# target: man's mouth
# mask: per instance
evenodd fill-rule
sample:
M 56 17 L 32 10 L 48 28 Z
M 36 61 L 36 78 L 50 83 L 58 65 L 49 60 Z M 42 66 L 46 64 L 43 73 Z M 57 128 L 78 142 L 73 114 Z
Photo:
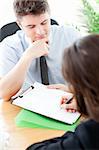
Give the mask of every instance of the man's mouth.
M 35 37 L 36 40 L 40 40 L 46 38 L 46 36 L 44 35 L 39 36 Z

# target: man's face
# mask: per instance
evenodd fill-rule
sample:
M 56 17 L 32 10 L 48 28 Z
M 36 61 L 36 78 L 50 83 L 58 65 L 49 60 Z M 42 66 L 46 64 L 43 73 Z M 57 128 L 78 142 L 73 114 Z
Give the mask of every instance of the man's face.
M 20 21 L 20 25 L 21 27 L 24 31 L 27 37 L 31 39 L 31 42 L 33 42 L 37 40 L 44 39 L 46 40 L 44 41 L 48 41 L 48 38 L 50 30 L 50 17 L 47 11 L 46 13 L 39 15 L 29 15 L 23 16 L 21 20 Z

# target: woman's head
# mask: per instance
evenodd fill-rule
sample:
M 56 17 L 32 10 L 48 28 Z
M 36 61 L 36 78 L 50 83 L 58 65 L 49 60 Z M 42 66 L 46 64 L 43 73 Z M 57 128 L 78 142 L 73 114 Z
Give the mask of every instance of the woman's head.
M 86 114 L 88 113 L 89 117 L 90 117 L 98 121 L 99 121 L 99 35 L 95 34 L 92 34 L 82 38 L 77 41 L 70 47 L 64 50 L 63 62 L 62 69 L 64 78 L 72 85 L 74 92 L 75 95 L 77 99 L 78 106 L 80 110 L 81 113 Z

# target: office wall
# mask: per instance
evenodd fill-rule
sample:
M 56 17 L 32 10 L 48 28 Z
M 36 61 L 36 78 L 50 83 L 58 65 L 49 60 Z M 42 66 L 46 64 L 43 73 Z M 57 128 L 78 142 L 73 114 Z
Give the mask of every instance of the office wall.
M 13 5 L 13 0 L 2 0 L 0 4 L 0 27 L 7 23 L 15 20 L 15 17 L 13 11 L 13 7 L 12 3 Z

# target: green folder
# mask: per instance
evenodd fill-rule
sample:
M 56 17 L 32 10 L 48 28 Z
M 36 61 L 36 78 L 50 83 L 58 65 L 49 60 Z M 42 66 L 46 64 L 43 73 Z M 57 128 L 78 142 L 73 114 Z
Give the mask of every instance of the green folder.
M 79 123 L 80 122 L 79 120 L 75 123 L 71 125 L 55 120 L 41 115 L 30 111 L 28 110 L 22 109 L 16 117 L 15 120 L 16 125 L 19 127 L 23 127 L 36 128 L 46 128 L 51 129 L 60 130 L 69 131 L 67 130 L 71 131 L 75 131 L 74 130 Z

